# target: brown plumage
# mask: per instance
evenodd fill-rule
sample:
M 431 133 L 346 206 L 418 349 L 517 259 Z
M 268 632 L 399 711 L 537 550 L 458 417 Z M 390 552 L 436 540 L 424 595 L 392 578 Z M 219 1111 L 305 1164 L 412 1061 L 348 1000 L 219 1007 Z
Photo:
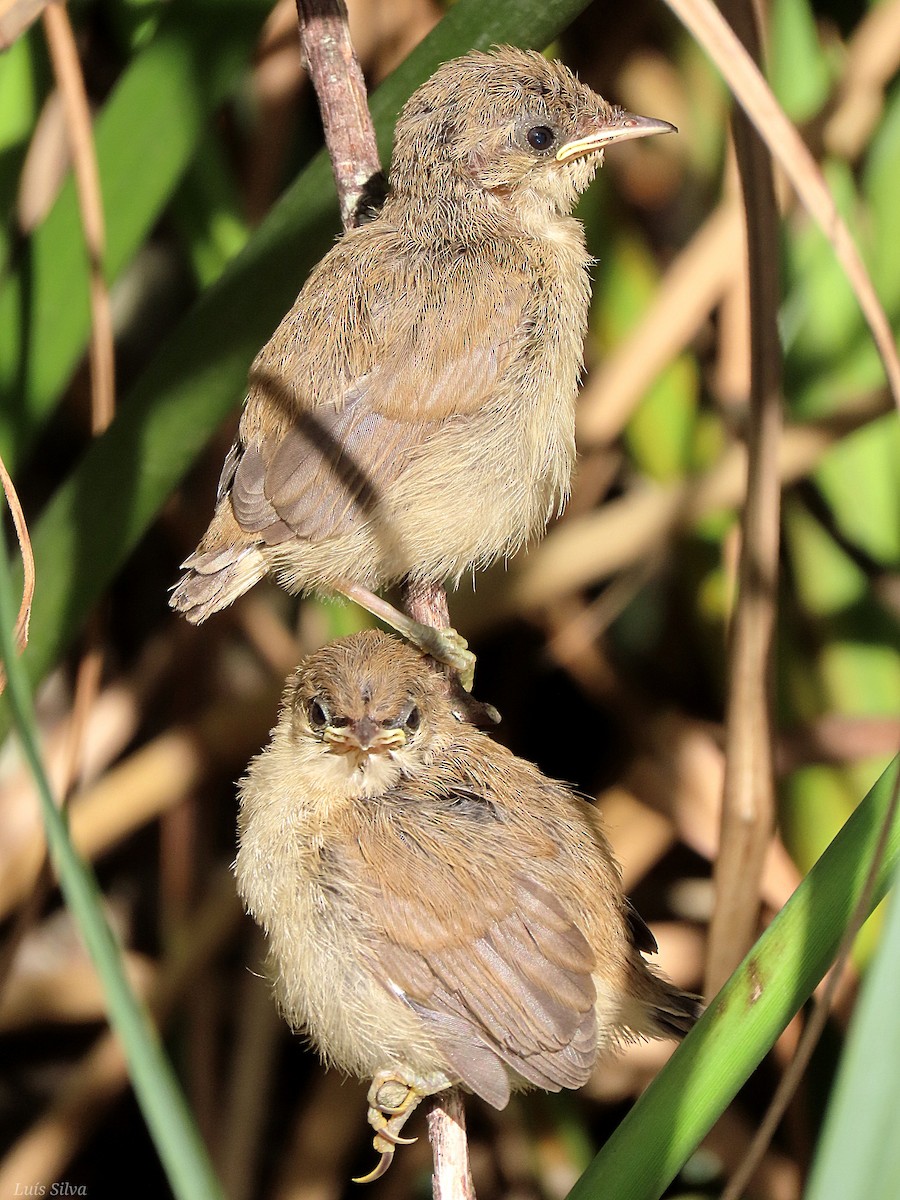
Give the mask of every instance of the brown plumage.
M 627 1038 L 681 1036 L 695 1020 L 699 1003 L 650 970 L 640 951 L 655 951 L 653 937 L 622 894 L 620 877 L 595 808 L 457 717 L 446 678 L 428 669 L 420 653 L 385 634 L 369 631 L 332 644 L 307 658 L 288 681 L 277 728 L 240 785 L 238 888 L 250 912 L 267 932 L 278 1002 L 290 1023 L 305 1030 L 326 1061 L 371 1083 L 369 1116 L 385 1170 L 405 1119 L 422 1097 L 459 1084 L 501 1109 L 516 1088 L 577 1088 L 586 1081 L 600 1052 Z
M 589 302 L 588 262 L 582 227 L 569 213 L 613 142 L 673 129 L 667 123 L 633 116 L 607 104 L 562 66 L 539 55 L 505 47 L 447 62 L 409 99 L 398 120 L 386 202 L 377 219 L 345 235 L 314 270 L 292 308 L 253 364 L 239 436 L 222 472 L 215 516 L 170 600 L 191 622 L 202 622 L 271 571 L 292 593 L 314 588 L 348 593 L 366 604 L 366 591 L 402 581 L 437 583 L 511 553 L 540 532 L 566 499 L 574 458 L 574 409 Z

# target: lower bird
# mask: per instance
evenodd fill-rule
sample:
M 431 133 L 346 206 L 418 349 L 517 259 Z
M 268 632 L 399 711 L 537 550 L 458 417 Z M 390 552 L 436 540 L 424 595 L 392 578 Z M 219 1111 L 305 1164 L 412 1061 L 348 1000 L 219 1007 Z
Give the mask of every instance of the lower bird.
M 699 1001 L 654 972 L 644 958 L 657 944 L 623 893 L 620 875 L 595 807 L 459 718 L 450 684 L 410 645 L 373 630 L 328 645 L 306 658 L 288 680 L 276 729 L 240 784 L 238 888 L 247 908 L 266 931 L 277 999 L 287 1021 L 306 1034 L 328 1064 L 370 1082 L 368 1113 L 380 1162 L 366 1180 L 384 1174 L 412 1109 L 425 1097 L 460 1085 L 499 1110 L 516 1090 L 578 1088 L 586 1082 L 601 1054 L 635 1038 L 681 1037 L 698 1017 Z

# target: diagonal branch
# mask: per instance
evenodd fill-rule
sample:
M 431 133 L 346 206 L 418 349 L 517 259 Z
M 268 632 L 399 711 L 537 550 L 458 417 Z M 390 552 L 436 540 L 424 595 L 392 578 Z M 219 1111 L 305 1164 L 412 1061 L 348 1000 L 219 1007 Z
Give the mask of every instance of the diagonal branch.
M 780 107 L 756 64 L 712 0 L 665 0 L 669 6 L 723 74 L 732 92 L 763 138 L 805 207 L 826 235 L 852 287 L 878 350 L 895 404 L 900 408 L 900 362 L 891 327 L 860 254 L 813 157 L 799 133 Z

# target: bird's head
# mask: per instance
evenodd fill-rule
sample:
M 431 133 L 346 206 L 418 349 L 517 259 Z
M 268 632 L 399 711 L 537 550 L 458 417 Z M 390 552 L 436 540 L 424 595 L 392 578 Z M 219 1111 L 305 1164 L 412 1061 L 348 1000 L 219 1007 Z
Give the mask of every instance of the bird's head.
M 605 147 L 619 142 L 675 130 L 665 121 L 637 116 L 611 105 L 581 82 L 566 66 L 534 52 L 499 46 L 489 53 L 475 52 L 443 64 L 410 98 L 398 119 L 391 172 L 391 188 L 409 204 L 458 199 L 474 190 L 531 201 L 559 213 L 569 212 L 602 163 Z
M 396 638 L 371 630 L 329 644 L 305 659 L 287 682 L 279 731 L 303 757 L 305 765 L 321 771 L 322 777 L 364 795 L 380 792 L 434 756 L 452 737 L 457 723 L 446 695 L 446 681 L 427 667 L 422 654 Z

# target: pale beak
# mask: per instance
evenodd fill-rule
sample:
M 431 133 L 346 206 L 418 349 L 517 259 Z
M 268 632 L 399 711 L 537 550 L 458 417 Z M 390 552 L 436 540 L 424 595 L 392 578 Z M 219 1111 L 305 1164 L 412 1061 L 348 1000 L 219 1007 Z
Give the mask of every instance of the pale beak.
M 659 134 L 677 132 L 677 128 L 670 123 L 662 120 L 640 116 L 627 112 L 622 112 L 611 123 L 605 124 L 589 135 L 564 143 L 557 152 L 555 157 L 558 162 L 567 162 L 596 152 L 611 144 Z
M 407 737 L 401 728 L 386 728 L 369 717 L 365 716 L 345 726 L 337 727 L 330 726 L 325 730 L 324 739 L 331 749 L 338 753 L 355 755 L 359 757 L 387 753 L 404 745 Z

